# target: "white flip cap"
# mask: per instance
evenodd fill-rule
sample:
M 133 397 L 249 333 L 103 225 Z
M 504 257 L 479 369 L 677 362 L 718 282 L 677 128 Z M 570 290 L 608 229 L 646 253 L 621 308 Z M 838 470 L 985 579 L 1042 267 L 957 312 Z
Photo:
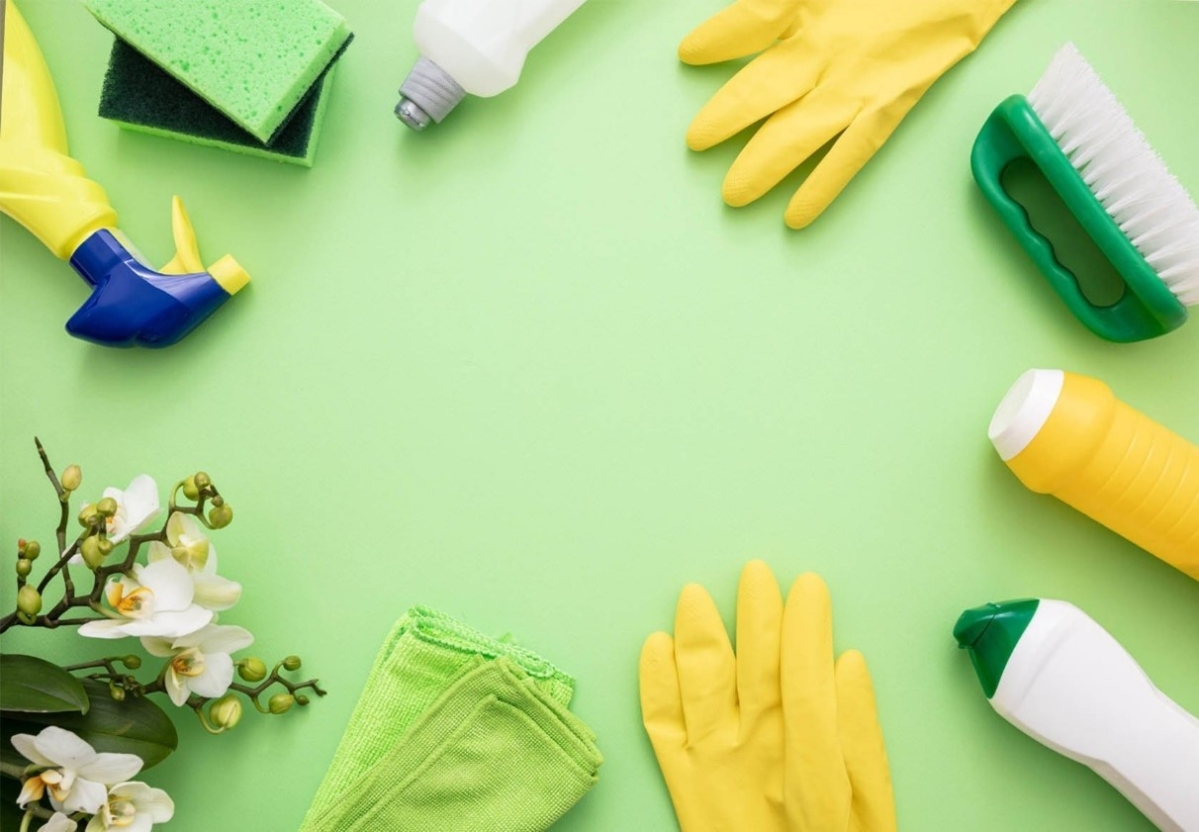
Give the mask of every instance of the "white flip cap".
M 1000 457 L 1006 462 L 1022 452 L 1041 430 L 1059 399 L 1064 382 L 1064 372 L 1060 370 L 1032 369 L 1023 374 L 1007 392 L 996 411 L 989 426 L 988 435 Z

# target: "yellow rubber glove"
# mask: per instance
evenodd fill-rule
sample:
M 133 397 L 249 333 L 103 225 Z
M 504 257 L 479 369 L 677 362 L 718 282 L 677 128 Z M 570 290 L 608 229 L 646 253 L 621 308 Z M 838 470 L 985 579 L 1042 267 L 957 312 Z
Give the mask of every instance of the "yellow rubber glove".
M 706 150 L 766 117 L 729 171 L 723 185 L 724 200 L 737 207 L 757 200 L 823 146 L 840 136 L 790 201 L 785 217 L 790 228 L 804 228 L 820 215 L 881 146 L 933 82 L 976 47 L 1015 0 L 738 0 L 694 30 L 679 46 L 679 59 L 690 64 L 709 64 L 765 51 L 735 75 L 696 116 L 686 136 L 692 150 Z
M 719 613 L 707 592 L 696 584 L 684 587 L 677 606 L 674 639 L 664 632 L 651 635 L 643 647 L 640 665 L 640 684 L 643 721 L 663 773 L 683 832 L 730 831 L 783 832 L 787 829 L 783 798 L 783 724 L 779 657 L 783 606 L 777 583 L 766 564 L 752 561 L 742 573 L 737 604 L 737 653 L 735 657 Z
M 640 670 L 642 717 L 665 778 L 682 832 L 893 832 L 896 828 L 892 788 L 868 670 L 860 654 L 849 650 L 834 665 L 831 635 L 831 606 L 825 585 L 811 573 L 797 579 L 784 609 L 778 587 L 767 565 L 753 560 L 742 571 L 737 608 L 737 652 L 735 656 L 716 607 L 704 589 L 691 584 L 683 589 L 677 608 L 674 639 L 664 633 L 653 633 L 643 647 Z

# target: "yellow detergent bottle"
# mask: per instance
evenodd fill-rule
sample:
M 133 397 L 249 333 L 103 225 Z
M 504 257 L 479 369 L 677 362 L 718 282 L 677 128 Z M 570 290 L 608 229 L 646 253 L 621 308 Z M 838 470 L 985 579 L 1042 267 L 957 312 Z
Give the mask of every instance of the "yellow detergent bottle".
M 1117 399 L 1107 385 L 1095 379 L 1062 371 L 1037 369 L 1025 372 L 1005 396 L 990 425 L 989 436 L 1000 456 L 1027 487 L 1038 493 L 1051 494 L 1199 581 L 1199 448 Z
M 14 4 L 6 3 L 2 116 L 0 123 L 0 197 L 4 211 L 34 233 L 58 258 L 67 259 L 88 236 L 102 228 L 116 226 L 117 217 L 102 187 L 86 177 L 82 165 L 68 155 L 67 140 L 57 95 L 42 55 Z
M 233 258 L 225 256 L 204 271 L 191 224 L 177 196 L 174 203 L 173 226 L 178 253 L 160 272 L 146 266 L 116 228 L 117 217 L 102 186 L 87 177 L 81 164 L 69 155 L 62 113 L 50 72 L 34 37 L 12 0 L 2 0 L 3 74 L 0 92 L 0 210 L 28 229 L 59 258 L 67 259 L 93 290 L 91 296 L 66 325 L 72 335 L 110 346 L 165 346 L 179 340 L 250 279 Z

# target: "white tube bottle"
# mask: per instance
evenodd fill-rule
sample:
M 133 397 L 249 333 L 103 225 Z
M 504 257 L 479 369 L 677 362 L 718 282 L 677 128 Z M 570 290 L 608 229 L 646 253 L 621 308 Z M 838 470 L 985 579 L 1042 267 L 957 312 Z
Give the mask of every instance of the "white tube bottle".
M 960 647 L 968 650 L 982 686 L 995 710 L 1035 740 L 1097 772 L 1164 832 L 1196 832 L 1199 828 L 1199 721 L 1157 689 L 1136 662 L 1111 635 L 1079 609 L 1065 602 L 1041 599 L 990 604 L 963 612 L 953 631 Z
M 429 123 L 442 121 L 467 93 L 484 97 L 495 96 L 516 84 L 529 51 L 580 6 L 585 0 L 424 0 L 418 9 L 414 27 L 414 38 L 421 55 L 400 88 L 401 99 L 395 111 L 398 118 L 414 130 L 423 130 Z

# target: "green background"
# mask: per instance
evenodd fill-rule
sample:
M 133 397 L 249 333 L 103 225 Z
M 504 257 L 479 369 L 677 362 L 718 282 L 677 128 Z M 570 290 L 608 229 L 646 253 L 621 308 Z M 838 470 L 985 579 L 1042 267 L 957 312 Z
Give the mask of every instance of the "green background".
M 719 0 L 591 0 L 530 56 L 522 83 L 496 100 L 468 100 L 443 124 L 416 136 L 394 120 L 395 90 L 416 54 L 409 33 L 417 2 L 337 1 L 359 35 L 340 66 L 315 168 L 308 170 L 122 131 L 94 116 L 111 37 L 73 0 L 25 0 L 23 8 L 56 77 L 75 154 L 107 189 L 127 232 L 155 263 L 170 256 L 169 196 L 185 196 L 207 261 L 230 251 L 255 281 L 185 342 L 165 352 L 104 350 L 66 337 L 61 326 L 86 295 L 77 278 L 10 220 L 0 221 L 0 541 L 8 553 L 19 535 L 51 539 L 57 507 L 32 449 L 37 433 L 58 465 L 82 464 L 85 498 L 147 471 L 164 486 L 203 467 L 237 510 L 234 525 L 216 535 L 223 574 L 244 583 L 243 602 L 221 620 L 249 627 L 266 659 L 297 651 L 332 694 L 285 719 L 248 715 L 233 734 L 211 738 L 180 713 L 181 749 L 149 777 L 177 801 L 173 830 L 295 828 L 316 789 L 383 635 L 409 604 L 437 606 L 493 633 L 510 632 L 579 677 L 575 709 L 598 732 L 606 760 L 598 787 L 560 824 L 560 830 L 673 829 L 673 813 L 638 718 L 636 664 L 642 638 L 671 624 L 676 593 L 687 580 L 707 585 L 729 616 L 742 562 L 764 557 L 787 584 L 804 569 L 820 571 L 833 591 L 838 648 L 862 648 L 874 673 L 903 827 L 907 829 L 1150 829 L 1148 822 L 1093 774 L 1035 744 L 992 712 L 949 631 L 962 608 L 1030 594 L 1072 600 L 1117 636 L 1167 694 L 1199 713 L 1199 585 L 1053 500 L 1025 491 L 986 442 L 988 417 L 1010 383 L 1029 366 L 1058 366 L 1104 378 L 1124 400 L 1199 441 L 1199 322 L 1154 342 L 1123 346 L 1102 342 L 1071 318 L 984 202 L 968 173 L 969 146 L 990 109 L 1007 94 L 1029 90 L 1058 46 L 1073 38 L 1187 187 L 1199 191 L 1199 117 L 1191 82 L 1199 73 L 1199 3 L 1051 0 L 1019 3 L 974 55 L 938 83 L 829 212 L 805 232 L 788 232 L 781 219 L 796 178 L 746 210 L 722 205 L 719 185 L 743 138 L 701 155 L 684 149 L 685 125 L 730 70 L 680 66 L 674 46 Z M 82 660 L 107 647 L 70 636 L 12 632 L 4 646 Z M 12 578 L 4 578 L 2 607 L 12 605 Z

